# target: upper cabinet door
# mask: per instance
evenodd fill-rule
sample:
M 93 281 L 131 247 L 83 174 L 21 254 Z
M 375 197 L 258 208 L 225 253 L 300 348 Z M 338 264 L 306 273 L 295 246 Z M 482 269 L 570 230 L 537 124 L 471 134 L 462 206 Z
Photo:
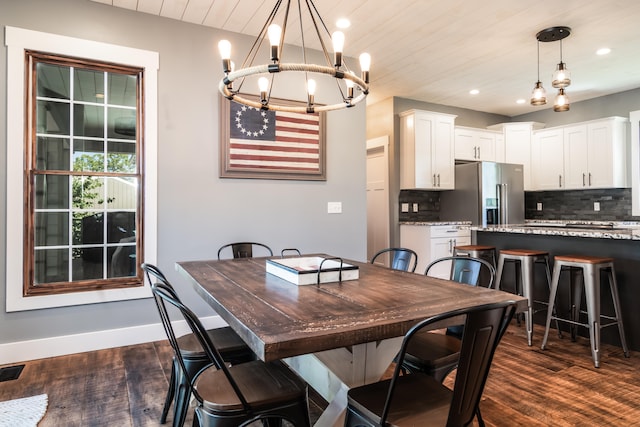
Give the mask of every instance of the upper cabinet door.
M 536 131 L 533 138 L 533 160 L 532 164 L 534 185 L 537 190 L 556 190 L 565 188 L 565 178 L 563 144 L 563 133 L 562 129 L 551 129 Z
M 568 126 L 563 129 L 564 143 L 564 153 L 563 157 L 566 176 L 566 189 L 582 189 L 588 187 L 588 161 L 587 124 L 581 125 Z
M 455 150 L 455 159 L 459 160 L 480 161 L 496 161 L 496 142 L 497 136 L 502 134 L 498 132 L 462 127 L 456 127 L 454 140 Z
M 454 188 L 454 149 L 453 145 L 455 116 L 446 114 L 435 113 L 416 110 L 400 113 L 401 124 L 400 131 L 400 183 L 402 189 L 426 189 L 441 190 Z

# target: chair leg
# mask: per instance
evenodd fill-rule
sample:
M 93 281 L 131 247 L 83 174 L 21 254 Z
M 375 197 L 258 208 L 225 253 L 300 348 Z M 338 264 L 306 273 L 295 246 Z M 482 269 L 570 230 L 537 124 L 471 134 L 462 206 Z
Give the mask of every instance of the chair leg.
M 607 270 L 609 281 L 612 297 L 616 319 L 618 325 L 619 333 L 624 354 L 625 357 L 630 357 L 626 341 L 622 319 L 621 315 L 620 302 L 619 295 L 617 287 L 617 283 L 613 266 Z
M 175 386 L 177 378 L 176 377 L 176 362 L 173 358 L 171 372 L 169 382 L 169 386 L 165 400 L 162 413 L 161 415 L 160 424 L 165 424 L 167 417 L 175 392 Z
M 478 423 L 479 427 L 485 427 L 485 424 L 483 418 L 482 418 L 479 405 L 478 406 L 476 409 L 476 416 Z
M 545 325 L 545 330 L 541 346 L 541 349 L 544 350 L 546 346 L 547 341 L 550 328 L 551 320 L 554 310 L 559 279 L 561 270 L 561 265 L 556 264 L 553 269 L 549 299 L 547 314 L 547 317 Z

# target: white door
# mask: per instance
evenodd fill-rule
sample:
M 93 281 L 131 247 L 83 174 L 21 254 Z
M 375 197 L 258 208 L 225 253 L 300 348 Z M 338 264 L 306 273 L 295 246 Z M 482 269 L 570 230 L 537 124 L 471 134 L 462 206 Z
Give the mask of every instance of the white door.
M 379 250 L 390 246 L 389 229 L 389 218 L 388 161 L 388 136 L 384 136 L 367 141 L 367 259 L 370 260 L 375 253 Z

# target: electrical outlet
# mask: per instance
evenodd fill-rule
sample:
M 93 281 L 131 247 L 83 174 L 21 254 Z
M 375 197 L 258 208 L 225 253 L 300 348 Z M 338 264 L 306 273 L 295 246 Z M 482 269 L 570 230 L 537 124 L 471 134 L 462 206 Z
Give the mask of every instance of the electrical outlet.
M 418 212 L 419 209 L 417 208 L 419 208 L 418 203 L 413 203 L 413 212 Z
M 543 210 L 543 206 L 541 202 L 538 202 L 537 205 L 537 211 L 541 211 Z
M 600 211 L 600 203 L 598 202 L 594 202 L 594 211 Z
M 405 213 L 409 212 L 409 203 L 402 203 L 401 206 L 401 212 Z

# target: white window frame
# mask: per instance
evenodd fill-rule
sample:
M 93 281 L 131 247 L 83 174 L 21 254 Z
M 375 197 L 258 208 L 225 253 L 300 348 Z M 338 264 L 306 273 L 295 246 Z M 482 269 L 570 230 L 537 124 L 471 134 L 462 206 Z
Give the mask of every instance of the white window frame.
M 26 102 L 25 95 L 25 50 L 33 50 L 62 55 L 139 67 L 144 68 L 144 165 L 143 178 L 145 182 L 144 205 L 144 262 L 155 263 L 157 254 L 157 76 L 159 65 L 159 54 L 155 52 L 6 26 L 5 31 L 5 43 L 7 48 L 7 172 L 6 253 L 6 311 L 10 312 L 145 298 L 152 296 L 148 283 L 137 287 L 49 295 L 23 296 L 23 283 L 24 203 L 24 146 L 30 142 L 25 139 Z

